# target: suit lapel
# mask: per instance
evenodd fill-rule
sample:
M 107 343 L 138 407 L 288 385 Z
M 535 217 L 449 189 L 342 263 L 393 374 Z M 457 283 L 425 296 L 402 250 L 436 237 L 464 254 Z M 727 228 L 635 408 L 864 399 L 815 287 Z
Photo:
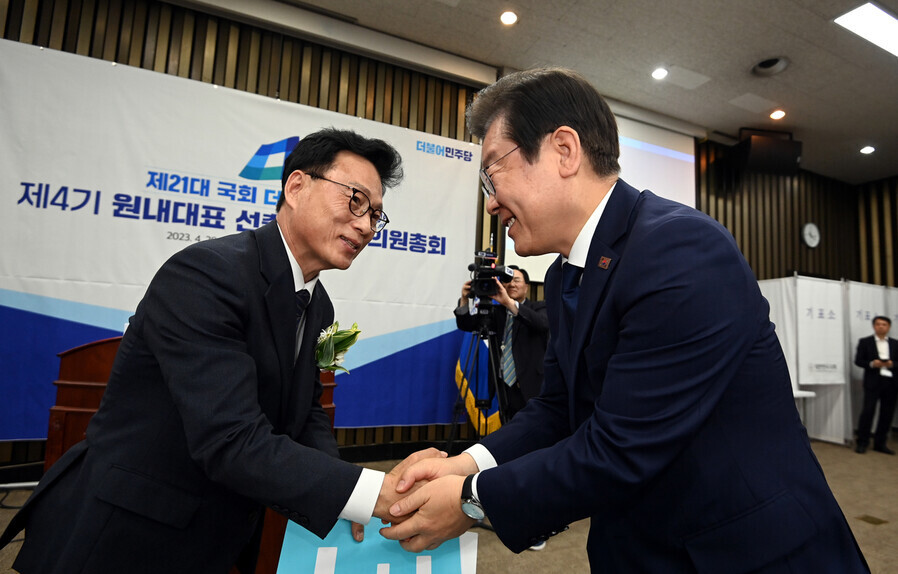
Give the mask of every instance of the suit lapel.
M 599 305 L 608 286 L 614 270 L 618 264 L 626 242 L 626 238 L 637 212 L 637 206 L 642 197 L 638 190 L 628 185 L 622 180 L 618 180 L 596 230 L 588 255 L 582 278 L 570 349 L 571 367 L 576 368 L 576 361 L 587 342 L 587 338 L 592 330 Z
M 296 361 L 292 365 L 290 377 L 286 379 L 282 391 L 281 409 L 285 432 L 296 439 L 300 436 L 316 387 L 316 379 L 319 372 L 316 365 L 315 352 L 318 337 L 322 327 L 324 290 L 323 286 L 319 280 L 304 315 L 304 327 L 302 339 Z
M 280 428 L 284 418 L 285 409 L 284 394 L 289 391 L 289 383 L 292 379 L 293 361 L 295 346 L 295 287 L 291 266 L 275 221 L 255 230 L 260 261 L 260 273 L 268 284 L 264 296 L 266 309 L 271 329 L 271 334 L 278 358 L 280 378 L 280 385 L 278 389 L 260 389 L 260 393 L 267 391 L 273 391 L 280 396 L 278 417 L 278 421 L 272 421 L 276 428 Z

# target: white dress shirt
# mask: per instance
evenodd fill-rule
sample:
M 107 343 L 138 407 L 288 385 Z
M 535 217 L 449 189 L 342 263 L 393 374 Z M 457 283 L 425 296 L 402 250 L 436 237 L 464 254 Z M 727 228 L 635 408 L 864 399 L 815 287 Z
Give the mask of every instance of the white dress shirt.
M 384 472 L 363 468 L 362 473 L 339 517 L 344 519 L 363 524 L 367 524 L 371 519 L 385 476 Z M 317 276 L 305 283 L 301 269 L 284 237 L 283 233 L 278 225 L 279 231 L 290 262 L 295 284 L 295 292 L 305 288 L 312 295 L 318 280 Z M 305 317 L 303 317 L 298 328 L 296 347 L 297 354 L 302 339 L 305 323 Z

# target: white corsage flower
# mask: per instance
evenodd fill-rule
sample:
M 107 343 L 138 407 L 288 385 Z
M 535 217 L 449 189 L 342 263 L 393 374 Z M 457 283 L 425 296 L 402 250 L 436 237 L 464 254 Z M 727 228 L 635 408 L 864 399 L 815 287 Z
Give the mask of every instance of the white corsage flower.
M 341 366 L 345 359 L 346 352 L 358 339 L 361 332 L 357 323 L 353 323 L 352 328 L 345 330 L 339 330 L 339 322 L 335 322 L 330 326 L 322 331 L 317 340 L 316 353 L 316 362 L 319 370 L 350 372 Z

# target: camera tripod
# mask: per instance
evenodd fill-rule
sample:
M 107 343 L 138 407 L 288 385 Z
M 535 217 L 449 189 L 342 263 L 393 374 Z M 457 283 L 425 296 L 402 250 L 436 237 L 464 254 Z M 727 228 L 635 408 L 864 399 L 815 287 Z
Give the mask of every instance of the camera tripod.
M 478 328 L 470 333 L 463 361 L 460 366 L 465 383 L 460 386 L 454 410 L 455 415 L 451 435 L 447 443 L 447 452 L 451 452 L 451 446 L 454 441 L 459 418 L 466 410 L 469 400 L 472 400 L 478 416 L 470 418 L 478 440 L 491 432 L 489 421 L 489 411 L 495 397 L 498 405 L 498 414 L 500 425 L 507 422 L 508 409 L 507 386 L 502 379 L 500 372 L 501 361 L 499 351 L 501 347 L 496 328 L 500 316 L 504 316 L 505 308 L 500 305 L 487 305 L 478 308 Z M 485 380 L 481 373 L 480 341 L 487 341 L 487 372 Z

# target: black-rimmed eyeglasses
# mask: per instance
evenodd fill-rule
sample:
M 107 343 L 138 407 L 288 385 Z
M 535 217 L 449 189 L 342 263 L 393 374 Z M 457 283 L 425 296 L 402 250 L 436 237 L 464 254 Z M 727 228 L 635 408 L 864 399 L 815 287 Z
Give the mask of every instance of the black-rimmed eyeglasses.
M 358 217 L 362 217 L 370 211 L 370 226 L 372 231 L 379 232 L 389 223 L 389 219 L 385 213 L 379 209 L 372 209 L 369 197 L 364 191 L 349 185 L 329 179 L 317 174 L 306 172 L 310 177 L 323 180 L 344 187 L 352 193 L 349 197 L 349 208 L 352 214 Z
M 482 190 L 487 199 L 493 197 L 496 193 L 494 185 L 490 176 L 487 172 L 488 169 L 517 150 L 521 146 L 516 146 L 508 152 L 481 169 L 479 173 L 482 184 Z

